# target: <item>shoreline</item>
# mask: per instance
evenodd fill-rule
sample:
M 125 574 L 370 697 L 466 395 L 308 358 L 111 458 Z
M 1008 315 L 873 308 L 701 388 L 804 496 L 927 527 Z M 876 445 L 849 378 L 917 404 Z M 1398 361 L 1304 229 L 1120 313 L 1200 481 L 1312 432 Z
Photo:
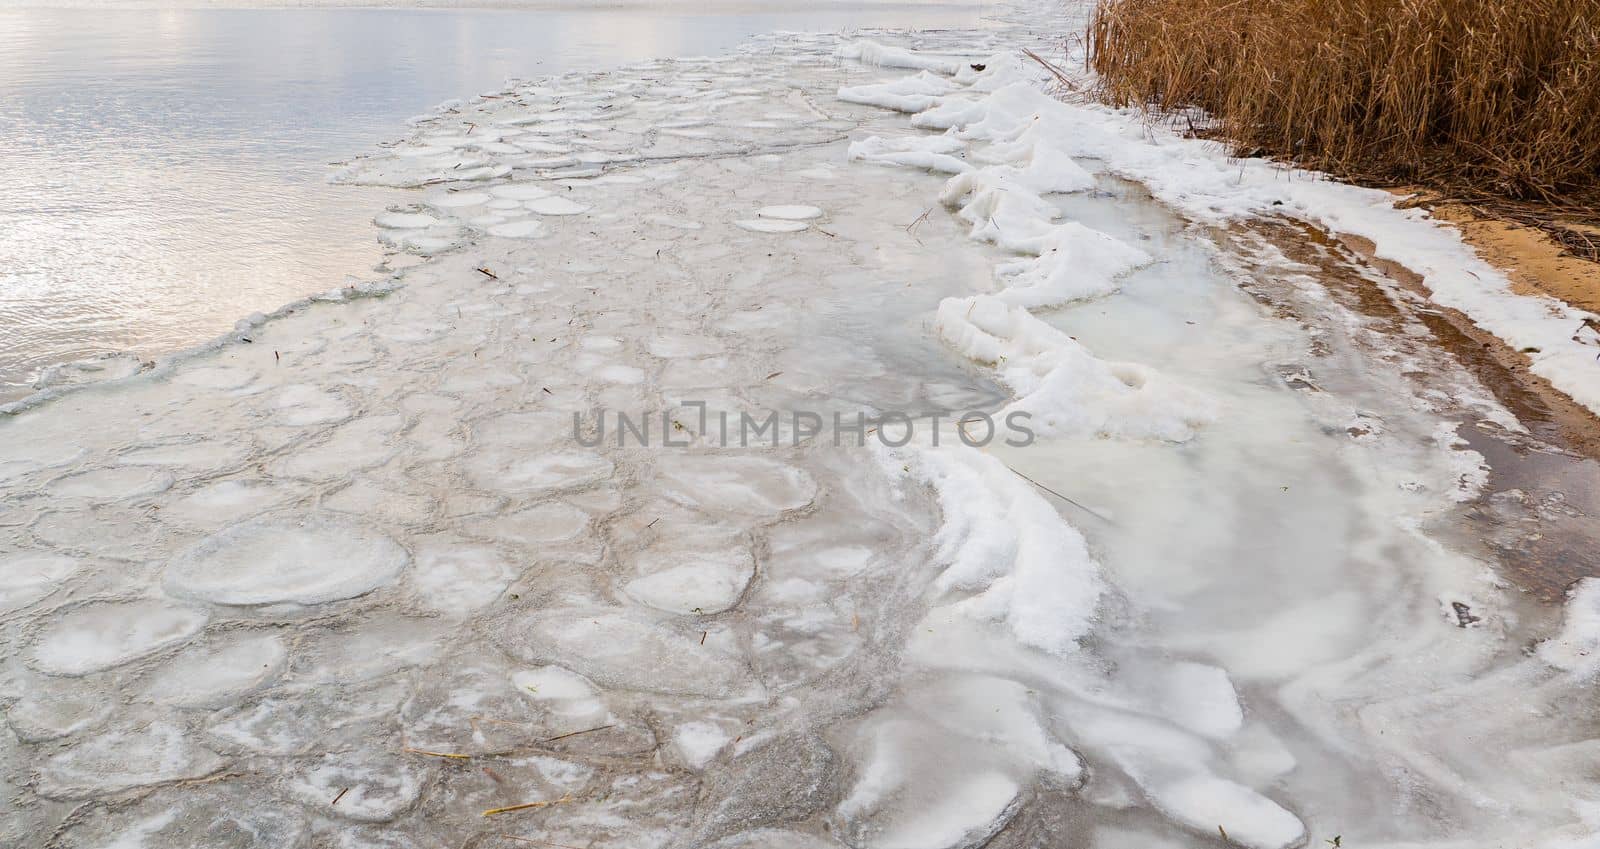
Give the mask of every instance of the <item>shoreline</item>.
M 1101 847 L 1168 845 L 1223 834 L 1254 849 L 1540 829 L 1553 842 L 1579 827 L 1560 799 L 1567 716 L 1473 711 L 1480 701 L 1582 699 L 1586 632 L 1579 608 L 1558 634 L 1552 608 L 1530 613 L 1495 574 L 1470 524 L 1491 506 L 1506 528 L 1560 528 L 1537 489 L 1507 499 L 1460 426 L 1538 438 L 1428 330 L 1430 304 L 1379 264 L 1282 250 L 1252 197 L 1186 179 L 1236 173 L 1237 164 L 1173 151 L 1125 114 L 1061 103 L 1016 46 L 1025 33 L 975 31 L 765 35 L 725 57 L 658 60 L 538 79 L 437 111 L 400 142 L 350 164 L 358 179 L 417 185 L 414 203 L 377 216 L 390 244 L 431 258 L 338 305 L 301 300 L 132 379 L 89 385 L 0 419 L 0 525 L 23 554 L 0 555 L 16 578 L 0 599 L 0 642 L 15 654 L 0 790 L 26 801 L 0 833 L 87 842 L 134 833 L 166 842 L 220 812 L 260 846 L 338 839 L 354 846 L 503 843 L 503 829 L 604 849 L 654 844 L 828 849 L 1045 842 L 1071 818 Z M 739 411 L 985 409 L 1032 415 L 1040 444 L 985 452 L 956 441 L 863 451 L 801 441 L 730 451 L 692 416 L 697 402 Z M 660 412 L 686 443 L 573 442 L 567 413 L 585 409 Z M 1293 199 L 1310 216 L 1331 191 L 1355 233 L 1393 223 L 1392 209 L 1358 221 L 1344 188 L 1305 183 Z M 1325 278 L 1336 273 L 1371 310 L 1347 303 Z M 1516 756 L 1517 770 L 1482 762 L 1482 747 Z

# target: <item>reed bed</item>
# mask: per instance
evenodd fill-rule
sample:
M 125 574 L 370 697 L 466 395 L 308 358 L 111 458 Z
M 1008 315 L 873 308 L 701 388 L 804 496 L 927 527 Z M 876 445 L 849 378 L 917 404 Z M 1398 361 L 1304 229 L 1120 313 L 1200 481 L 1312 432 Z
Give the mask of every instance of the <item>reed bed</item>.
M 1463 197 L 1539 203 L 1592 220 L 1600 179 L 1600 0 L 1099 0 L 1087 33 L 1090 66 L 1100 75 L 1101 96 L 1116 104 L 1149 107 L 1172 116 L 1204 115 L 1197 127 L 1229 141 L 1240 154 L 1272 156 L 1367 182 L 1422 185 Z

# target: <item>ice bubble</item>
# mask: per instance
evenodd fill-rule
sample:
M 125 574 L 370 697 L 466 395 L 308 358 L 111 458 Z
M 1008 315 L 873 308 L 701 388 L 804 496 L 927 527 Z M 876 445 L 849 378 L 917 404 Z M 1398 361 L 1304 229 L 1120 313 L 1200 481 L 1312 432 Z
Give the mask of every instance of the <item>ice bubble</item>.
M 389 537 L 354 522 L 311 516 L 298 519 L 280 518 L 254 520 L 228 528 L 197 543 L 174 559 L 167 569 L 165 583 L 170 593 L 220 604 L 247 606 L 281 604 L 311 605 L 360 596 L 390 582 L 409 562 L 407 551 Z

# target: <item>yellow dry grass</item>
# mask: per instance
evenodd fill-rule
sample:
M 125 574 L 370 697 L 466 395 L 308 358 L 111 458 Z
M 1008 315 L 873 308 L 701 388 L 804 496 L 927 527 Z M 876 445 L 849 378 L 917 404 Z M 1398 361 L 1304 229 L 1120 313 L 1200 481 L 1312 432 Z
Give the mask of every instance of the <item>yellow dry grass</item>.
M 1088 32 L 1090 64 L 1101 76 L 1102 96 L 1120 105 L 1148 106 L 1168 112 L 1202 108 L 1216 121 L 1213 129 L 1244 153 L 1277 156 L 1304 165 L 1376 182 L 1421 183 L 1455 193 L 1570 206 L 1594 199 L 1600 180 L 1600 0 L 1100 0 Z

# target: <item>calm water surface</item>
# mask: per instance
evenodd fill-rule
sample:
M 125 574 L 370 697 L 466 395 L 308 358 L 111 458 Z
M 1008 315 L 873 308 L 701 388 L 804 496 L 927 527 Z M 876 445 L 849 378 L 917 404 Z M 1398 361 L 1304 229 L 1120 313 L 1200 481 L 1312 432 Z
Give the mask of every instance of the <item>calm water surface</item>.
M 227 330 L 237 318 L 370 274 L 382 255 L 369 219 L 397 193 L 327 184 L 328 165 L 404 133 L 403 121 L 440 101 L 498 88 L 504 80 L 654 57 L 722 53 L 754 34 L 780 29 L 836 30 L 872 26 L 954 27 L 978 24 L 981 6 L 823 3 L 806 12 L 787 4 L 699 12 L 688 2 L 646 8 L 475 10 L 367 9 L 0 9 L 0 400 L 25 394 L 41 367 L 116 350 L 155 354 L 192 345 Z

